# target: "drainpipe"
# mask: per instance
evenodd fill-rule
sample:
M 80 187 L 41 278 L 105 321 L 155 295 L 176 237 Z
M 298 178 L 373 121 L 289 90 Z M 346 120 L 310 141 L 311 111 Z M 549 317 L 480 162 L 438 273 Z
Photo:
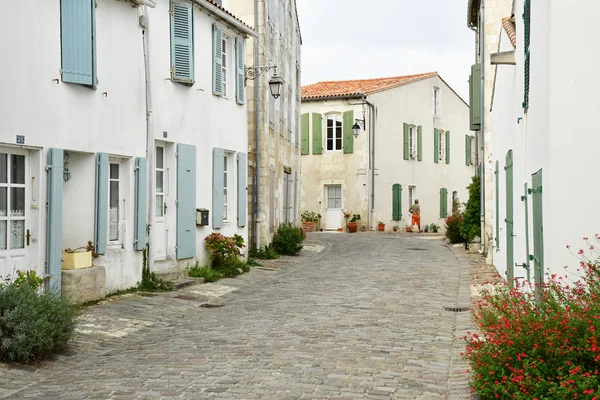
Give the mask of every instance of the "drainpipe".
M 153 235 L 152 230 L 154 223 L 153 200 L 154 186 L 153 171 L 152 173 L 154 154 L 154 142 L 151 127 L 152 110 L 151 95 L 151 89 L 149 81 L 150 71 L 148 56 L 148 49 L 149 49 L 147 32 L 148 28 L 147 6 L 144 5 L 143 14 L 139 19 L 139 23 L 142 28 L 144 63 L 145 90 L 146 98 L 145 110 L 146 114 L 146 139 L 147 173 L 148 200 L 147 219 L 149 228 L 147 240 L 149 250 L 147 256 L 147 260 L 149 271 L 154 271 L 153 243 L 152 239 Z
M 259 177 L 260 169 L 260 165 L 259 116 L 259 93 L 260 79 L 257 78 L 254 82 L 254 114 L 255 136 L 254 140 L 255 144 L 254 148 L 255 158 L 254 162 L 253 191 L 253 217 L 251 241 L 251 247 L 259 248 L 258 237 L 258 220 L 260 208 L 259 207 L 259 185 L 260 181 Z M 253 47 L 254 66 L 255 68 L 259 66 L 259 45 L 260 35 L 254 38 Z M 254 27 L 257 33 L 259 32 L 259 23 L 258 0 L 254 0 Z
M 371 204 L 369 209 L 367 225 L 371 228 L 371 223 L 372 213 L 374 209 L 375 203 L 375 139 L 376 117 L 376 108 L 373 103 L 367 101 L 363 94 L 363 102 L 369 106 L 370 110 L 369 115 L 371 136 L 370 140 L 371 164 Z
M 485 0 L 482 0 L 480 8 L 480 26 L 479 30 L 480 36 L 479 42 L 480 50 L 481 76 L 481 106 L 481 122 L 480 126 L 481 146 L 481 156 L 480 165 L 481 169 L 480 186 L 481 230 L 481 250 L 484 255 L 486 252 L 486 240 L 483 239 L 486 237 L 485 224 L 485 187 L 486 171 L 485 140 Z

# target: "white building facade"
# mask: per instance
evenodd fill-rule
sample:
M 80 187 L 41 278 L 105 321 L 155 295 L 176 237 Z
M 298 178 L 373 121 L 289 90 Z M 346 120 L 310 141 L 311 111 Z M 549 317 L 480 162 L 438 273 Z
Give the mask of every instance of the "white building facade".
M 592 246 L 600 224 L 600 214 L 597 209 L 595 178 L 597 150 L 600 139 L 589 126 L 590 119 L 600 108 L 600 101 L 587 77 L 593 76 L 598 54 L 590 49 L 594 39 L 585 33 L 595 24 L 594 16 L 600 11 L 600 5 L 591 1 L 580 2 L 577 7 L 557 2 L 542 3 L 531 6 L 531 0 L 514 0 L 510 14 L 504 15 L 500 54 L 492 56 L 492 62 L 496 63 L 498 72 L 496 77 L 492 110 L 492 129 L 503 134 L 493 136 L 494 155 L 493 160 L 496 171 L 496 186 L 495 205 L 498 214 L 494 228 L 497 238 L 494 263 L 499 272 L 509 280 L 528 277 L 533 282 L 539 283 L 547 278 L 547 273 L 565 274 L 564 266 L 572 266 L 572 274 L 579 263 L 574 255 L 580 248 L 588 252 L 590 246 L 582 239 L 589 236 Z
M 468 120 L 469 107 L 443 80 L 436 72 L 402 77 L 351 81 L 322 82 L 303 87 L 301 144 L 303 180 L 301 209 L 321 214 L 321 229 L 334 231 L 345 226 L 342 210 L 361 215 L 359 230 L 375 230 L 379 222 L 385 223 L 387 231 L 410 224 L 411 217 L 407 210 L 416 199 L 421 203 L 421 225 L 434 223 L 443 227 L 445 218 L 452 213 L 453 199 L 464 203 L 467 199 L 467 188 L 473 175 L 474 138 L 469 131 Z M 356 138 L 352 129 L 355 123 L 360 129 Z
M 105 268 L 107 292 L 128 288 L 140 281 L 144 248 L 149 247 L 148 258 L 152 272 L 207 261 L 203 238 L 214 231 L 247 237 L 246 198 L 247 109 L 242 72 L 246 38 L 256 33 L 212 0 L 131 0 L 55 0 L 39 3 L 15 2 L 10 13 L 0 15 L 1 48 L 6 57 L 0 68 L 7 74 L 18 70 L 29 78 L 4 80 L 1 84 L 0 142 L 0 276 L 31 268 L 50 277 L 51 286 L 60 288 L 62 250 L 85 247 L 90 240 L 99 256 L 92 263 Z M 205 208 L 211 213 L 208 225 L 197 224 L 196 209 Z M 28 27 L 19 22 L 25 19 L 38 21 Z

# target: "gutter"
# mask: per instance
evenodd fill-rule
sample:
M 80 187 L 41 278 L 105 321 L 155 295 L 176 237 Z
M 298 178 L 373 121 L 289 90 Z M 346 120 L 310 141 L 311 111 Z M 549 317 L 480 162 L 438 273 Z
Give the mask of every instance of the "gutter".
M 255 27 L 256 31 L 226 12 L 221 9 L 217 6 L 211 2 L 206 0 L 193 0 L 193 2 L 205 9 L 212 14 L 223 20 L 232 26 L 245 35 L 250 36 L 257 38 L 258 36 L 257 29 L 258 31 L 258 25 L 256 22 L 257 18 L 256 16 L 257 10 L 255 6 Z M 256 6 L 256 0 L 255 3 Z
M 481 138 L 481 156 L 480 197 L 480 202 L 481 240 L 482 247 L 481 251 L 484 255 L 486 252 L 486 247 L 485 214 L 485 178 L 486 167 L 485 146 L 485 65 L 485 0 L 482 0 L 480 6 L 480 30 L 479 28 L 480 38 L 479 45 L 480 49 L 481 77 L 481 102 L 480 106 L 481 112 L 480 134 Z

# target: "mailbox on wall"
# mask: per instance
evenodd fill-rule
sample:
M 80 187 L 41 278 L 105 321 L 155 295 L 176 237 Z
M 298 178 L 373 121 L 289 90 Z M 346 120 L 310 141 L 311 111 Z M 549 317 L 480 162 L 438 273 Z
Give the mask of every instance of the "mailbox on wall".
M 209 209 L 200 208 L 196 210 L 196 225 L 199 226 L 205 226 L 209 225 Z

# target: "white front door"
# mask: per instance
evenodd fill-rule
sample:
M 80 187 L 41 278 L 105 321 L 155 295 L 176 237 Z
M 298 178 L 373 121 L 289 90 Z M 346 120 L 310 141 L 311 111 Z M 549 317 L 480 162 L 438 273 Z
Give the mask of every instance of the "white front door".
M 326 230 L 336 230 L 342 227 L 342 206 L 341 189 L 341 185 L 331 185 L 326 187 L 327 200 L 326 221 Z
M 162 146 L 156 146 L 155 177 L 155 224 L 153 245 L 155 258 L 159 260 L 166 258 L 166 232 L 165 213 L 166 209 L 165 188 L 165 148 Z
M 0 148 L 0 276 L 5 277 L 9 275 L 14 278 L 16 270 L 26 271 L 32 269 L 36 269 L 37 265 L 30 264 L 35 261 L 31 240 L 30 212 L 31 208 L 30 189 L 26 182 L 32 182 L 29 173 L 29 151 L 17 149 Z

